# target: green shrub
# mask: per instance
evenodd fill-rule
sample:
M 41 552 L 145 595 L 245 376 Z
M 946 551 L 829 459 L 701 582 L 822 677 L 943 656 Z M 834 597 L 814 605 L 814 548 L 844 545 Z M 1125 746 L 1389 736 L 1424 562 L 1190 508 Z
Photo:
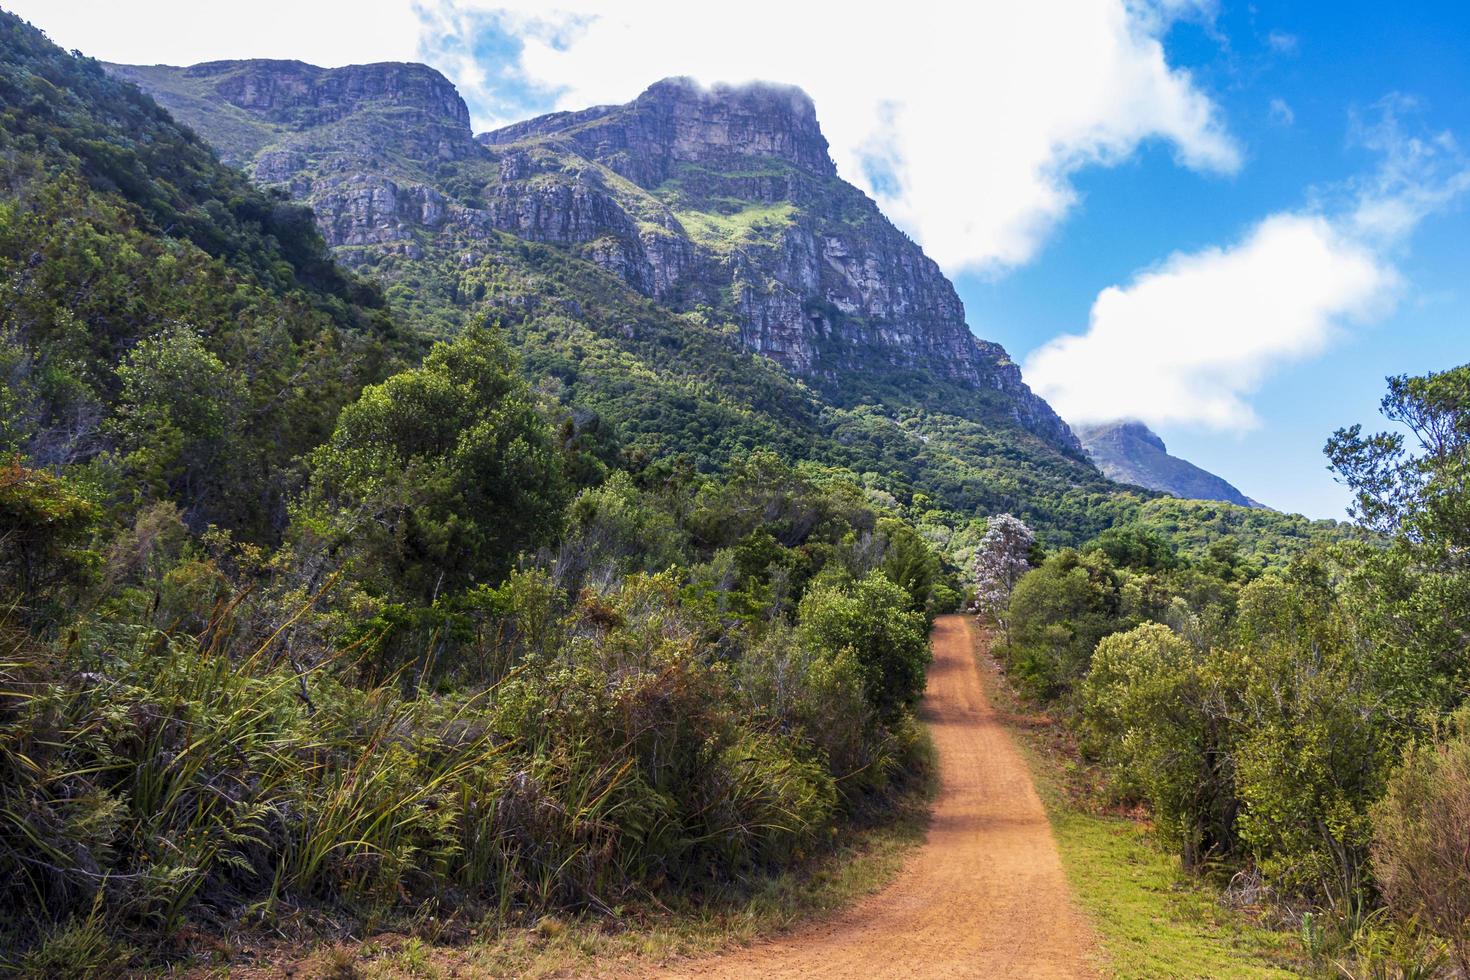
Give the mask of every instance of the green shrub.
M 1093 650 L 1103 637 L 1133 625 L 1124 615 L 1121 579 L 1102 551 L 1081 553 L 1065 548 L 1022 577 L 1011 595 L 1008 618 L 1010 640 L 1004 652 L 1020 682 L 1033 693 L 1052 698 L 1067 691 L 1086 674 Z
M 1226 733 L 1211 715 L 1209 669 L 1194 649 L 1165 626 L 1150 623 L 1105 638 L 1098 644 L 1089 673 L 1080 688 L 1080 703 L 1086 746 L 1112 769 L 1119 790 L 1147 801 L 1163 838 L 1179 849 L 1185 867 L 1197 868 L 1207 856 L 1225 851 L 1233 839 L 1234 784 Z
M 815 646 L 831 655 L 850 649 L 860 669 L 868 701 L 885 721 L 895 718 L 907 707 L 915 704 L 925 688 L 925 672 L 932 655 L 926 638 L 924 615 L 914 610 L 912 596 L 880 572 L 873 572 L 853 585 L 817 584 L 803 598 L 798 611 L 798 641 Z

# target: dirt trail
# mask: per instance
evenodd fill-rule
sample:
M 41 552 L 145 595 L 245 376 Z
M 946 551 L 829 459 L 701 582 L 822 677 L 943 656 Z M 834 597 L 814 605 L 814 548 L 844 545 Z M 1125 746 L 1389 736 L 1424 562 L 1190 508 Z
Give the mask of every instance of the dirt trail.
M 938 619 L 932 638 L 934 657 L 920 714 L 929 726 L 938 752 L 941 783 L 926 841 L 892 884 L 842 915 L 730 954 L 672 965 L 658 976 L 718 978 L 908 978 L 1091 977 L 1092 931 L 1074 907 L 1049 824 L 1025 763 L 987 699 L 974 659 L 968 617 L 949 616 Z

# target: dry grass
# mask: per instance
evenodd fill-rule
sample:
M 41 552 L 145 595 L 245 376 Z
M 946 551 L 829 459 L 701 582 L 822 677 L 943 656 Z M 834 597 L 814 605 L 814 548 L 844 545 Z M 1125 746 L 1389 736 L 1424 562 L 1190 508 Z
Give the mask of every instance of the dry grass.
M 705 901 L 690 900 L 673 907 L 619 908 L 614 916 L 544 917 L 520 927 L 486 927 L 469 930 L 467 941 L 439 941 L 401 934 L 378 935 L 362 941 L 313 948 L 282 946 L 238 953 L 229 972 L 197 967 L 190 975 L 199 977 L 264 978 L 295 977 L 328 980 L 512 976 L 524 978 L 622 976 L 685 957 L 705 955 L 772 935 L 817 917 L 834 914 L 887 884 L 924 837 L 932 784 L 915 786 L 883 820 L 844 832 L 831 851 L 788 872 L 736 886 Z

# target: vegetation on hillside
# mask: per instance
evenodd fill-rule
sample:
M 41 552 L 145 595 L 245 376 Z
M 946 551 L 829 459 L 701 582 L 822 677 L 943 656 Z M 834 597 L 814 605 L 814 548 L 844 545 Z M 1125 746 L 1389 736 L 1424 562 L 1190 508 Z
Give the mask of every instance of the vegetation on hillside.
M 492 236 L 473 255 L 378 256 L 384 292 L 334 265 L 307 212 L 254 187 L 143 95 L 0 13 L 0 764 L 0 968 L 38 975 L 115 972 L 185 954 L 201 930 L 341 930 L 431 919 L 446 929 L 738 895 L 836 845 L 856 822 L 887 813 L 926 768 L 913 708 L 924 683 L 927 623 L 962 600 L 958 563 L 999 538 L 1002 510 L 1039 528 L 1036 570 L 1004 587 L 1014 675 L 1073 714 L 1122 794 L 1146 800 L 1191 866 L 1227 865 L 1267 885 L 1314 936 L 1365 941 L 1336 920 L 1386 897 L 1406 934 L 1432 930 L 1463 956 L 1457 884 L 1441 818 L 1463 804 L 1462 729 L 1444 722 L 1465 691 L 1465 370 L 1396 382 L 1389 413 L 1419 433 L 1423 451 L 1348 429 L 1330 447 L 1373 538 L 1265 512 L 1122 493 L 1086 465 L 987 417 L 985 397 L 890 372 L 833 396 L 742 350 L 716 310 L 665 310 L 567 249 Z
M 1390 379 L 1382 411 L 1401 430 L 1366 436 L 1358 425 L 1337 432 L 1326 447 L 1333 469 L 1354 494 L 1360 534 L 1317 543 L 1286 561 L 1248 559 L 1229 536 L 1190 552 L 1188 536 L 1165 537 L 1147 525 L 1113 528 L 1085 548 L 1055 551 L 1016 584 L 1006 609 L 1009 641 L 1003 650 L 1014 678 L 1071 719 L 1089 756 L 1103 768 L 1116 799 L 1147 804 L 1160 837 L 1178 851 L 1185 869 L 1230 877 L 1230 889 L 1267 897 L 1279 915 L 1298 928 L 1322 969 L 1360 975 L 1436 975 L 1456 962 L 1464 972 L 1470 936 L 1463 851 L 1467 786 L 1463 713 L 1470 671 L 1470 569 L 1465 560 L 1470 511 L 1470 370 L 1469 365 L 1441 373 Z
M 306 212 L 254 190 L 145 98 L 5 14 L 0 273 L 4 275 L 0 504 L 0 968 L 38 975 L 109 973 L 182 954 L 199 928 L 315 928 L 431 917 L 465 925 L 740 893 L 840 841 L 839 828 L 886 812 L 927 765 L 911 709 L 923 684 L 928 619 L 959 601 L 953 570 L 900 505 L 848 470 L 800 459 L 800 443 L 716 415 L 701 459 L 687 425 L 649 413 L 665 443 L 626 443 L 546 364 L 526 369 L 496 325 L 465 325 L 418 363 L 377 293 L 332 266 Z M 765 379 L 772 391 L 751 393 L 777 416 L 800 391 L 767 366 L 731 377 Z

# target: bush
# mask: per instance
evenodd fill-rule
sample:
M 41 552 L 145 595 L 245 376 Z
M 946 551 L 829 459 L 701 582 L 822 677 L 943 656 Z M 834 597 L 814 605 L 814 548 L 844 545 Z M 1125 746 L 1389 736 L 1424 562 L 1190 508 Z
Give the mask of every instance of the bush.
M 1206 698 L 1207 681 L 1200 658 L 1190 645 L 1164 626 L 1146 623 L 1130 631 L 1109 636 L 1098 644 L 1089 672 L 1079 692 L 1087 748 L 1111 767 L 1122 792 L 1135 794 L 1150 804 L 1162 837 L 1180 850 L 1185 867 L 1198 867 L 1205 856 L 1225 848 L 1232 836 L 1233 791 L 1228 754 L 1217 742 L 1221 732 L 1208 713 Z
M 892 720 L 917 701 L 924 689 L 927 667 L 932 656 L 927 640 L 924 615 L 913 609 L 913 597 L 881 573 L 875 571 L 851 586 L 830 583 L 814 586 L 802 600 L 798 612 L 798 638 L 834 656 L 850 649 L 861 672 L 868 701 L 884 720 Z
M 1462 711 L 1441 738 L 1407 752 L 1402 765 L 1390 779 L 1386 795 L 1372 810 L 1373 835 L 1372 854 L 1377 883 L 1392 907 L 1403 916 L 1416 916 L 1451 943 L 1462 971 L 1470 976 L 1470 846 L 1466 846 L 1470 823 L 1470 711 Z
M 1132 625 L 1124 617 L 1120 578 L 1103 552 L 1080 553 L 1066 548 L 1021 578 L 1010 598 L 1007 657 L 1022 684 L 1034 693 L 1052 698 L 1069 690 L 1087 671 L 1092 651 L 1103 637 Z
M 789 629 L 775 629 L 750 648 L 739 661 L 736 681 L 746 709 L 755 717 L 770 718 L 780 732 L 802 736 L 825 763 L 845 801 L 852 802 L 865 791 L 880 787 L 894 761 L 886 731 L 866 695 L 862 671 L 852 647 L 844 647 L 834 653 L 811 644 L 799 643 Z

